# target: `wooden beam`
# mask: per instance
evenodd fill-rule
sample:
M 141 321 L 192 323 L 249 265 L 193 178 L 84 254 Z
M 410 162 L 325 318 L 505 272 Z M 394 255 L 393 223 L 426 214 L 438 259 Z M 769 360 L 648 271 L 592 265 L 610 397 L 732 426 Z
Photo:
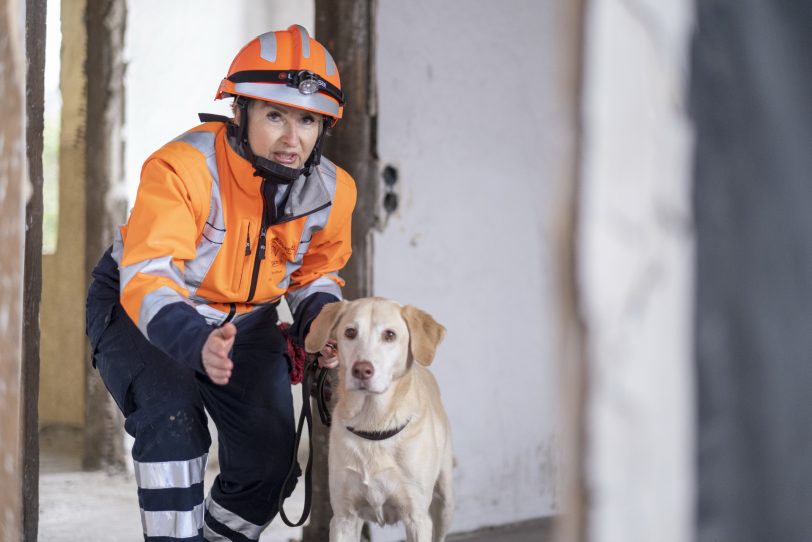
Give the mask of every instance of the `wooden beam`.
M 23 540 L 35 542 L 38 537 L 39 497 L 39 464 L 38 413 L 40 360 L 40 331 L 39 322 L 42 279 L 43 159 L 45 46 L 47 5 L 45 0 L 26 0 L 26 53 L 28 65 L 26 77 L 27 97 L 26 105 L 27 123 L 26 141 L 27 145 L 28 175 L 32 191 L 26 207 L 25 220 L 26 225 L 24 271 L 23 343 L 23 360 L 21 373 L 23 416 L 22 430 L 23 452 Z
M 86 183 L 85 215 L 86 233 L 85 264 L 87 277 L 108 245 L 112 242 L 114 229 L 126 220 L 126 205 L 123 169 L 124 77 L 125 64 L 123 54 L 126 19 L 126 0 L 100 0 L 86 3 L 87 45 L 86 74 L 88 81 L 85 151 Z M 96 371 L 88 363 L 86 377 L 86 400 L 83 466 L 88 470 L 103 467 L 123 467 L 125 458 L 122 435 L 123 419 Z
M 376 223 L 376 212 L 378 200 L 378 174 L 376 133 L 377 121 L 376 94 L 374 78 L 374 0 L 316 0 L 315 37 L 327 47 L 339 67 L 343 91 L 347 99 L 343 118 L 333 130 L 332 136 L 327 138 L 324 154 L 350 173 L 356 181 L 358 196 L 352 224 L 352 257 L 341 275 L 346 281 L 344 296 L 349 300 L 372 295 L 372 255 L 371 232 Z M 322 541 L 329 539 L 329 521 L 332 515 L 330 504 L 327 473 L 328 431 L 319 421 L 314 426 L 312 445 L 314 450 L 312 511 L 309 525 L 304 528 L 304 541 Z M 338 382 L 334 374 L 331 381 Z

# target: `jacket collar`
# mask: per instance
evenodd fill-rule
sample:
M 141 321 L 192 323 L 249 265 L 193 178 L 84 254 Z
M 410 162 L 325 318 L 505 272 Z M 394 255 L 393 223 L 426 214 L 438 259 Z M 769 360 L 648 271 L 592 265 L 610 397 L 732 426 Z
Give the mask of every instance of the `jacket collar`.
M 321 166 L 315 166 L 309 176 L 302 175 L 290 185 L 290 190 L 283 211 L 275 223 L 287 222 L 310 214 L 329 206 L 331 202 L 331 197 L 324 180 Z M 225 123 L 219 135 L 223 140 L 228 165 L 235 180 L 242 190 L 260 196 L 262 179 L 254 175 L 254 168 L 251 164 L 239 151 L 233 138 L 227 136 L 227 129 Z

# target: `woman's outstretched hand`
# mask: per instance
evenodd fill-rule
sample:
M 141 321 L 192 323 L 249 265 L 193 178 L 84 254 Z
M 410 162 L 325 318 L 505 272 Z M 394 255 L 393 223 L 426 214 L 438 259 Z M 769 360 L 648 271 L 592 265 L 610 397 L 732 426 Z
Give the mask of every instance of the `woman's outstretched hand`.
M 233 367 L 233 363 L 228 355 L 233 346 L 237 332 L 236 325 L 229 323 L 212 331 L 204 344 L 202 351 L 202 361 L 205 372 L 214 383 L 221 385 L 227 384 L 231 376 Z

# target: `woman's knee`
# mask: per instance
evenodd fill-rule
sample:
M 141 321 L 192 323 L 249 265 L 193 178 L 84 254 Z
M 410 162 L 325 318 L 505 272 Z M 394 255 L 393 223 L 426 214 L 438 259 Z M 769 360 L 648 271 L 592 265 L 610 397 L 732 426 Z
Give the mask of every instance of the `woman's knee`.
M 209 449 L 211 442 L 206 415 L 199 400 L 183 400 L 174 396 L 173 398 L 157 399 L 153 404 L 139 405 L 139 409 L 127 419 L 125 426 L 128 432 L 134 437 L 133 456 L 143 461 L 163 461 L 177 459 L 185 459 L 201 455 Z

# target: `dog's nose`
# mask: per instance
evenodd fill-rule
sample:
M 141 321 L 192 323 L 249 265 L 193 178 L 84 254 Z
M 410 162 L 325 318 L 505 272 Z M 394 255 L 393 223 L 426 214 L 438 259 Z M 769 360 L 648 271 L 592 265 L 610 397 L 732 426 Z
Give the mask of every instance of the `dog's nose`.
M 374 375 L 374 366 L 368 361 L 358 361 L 353 364 L 352 369 L 352 376 L 360 380 L 367 380 Z

